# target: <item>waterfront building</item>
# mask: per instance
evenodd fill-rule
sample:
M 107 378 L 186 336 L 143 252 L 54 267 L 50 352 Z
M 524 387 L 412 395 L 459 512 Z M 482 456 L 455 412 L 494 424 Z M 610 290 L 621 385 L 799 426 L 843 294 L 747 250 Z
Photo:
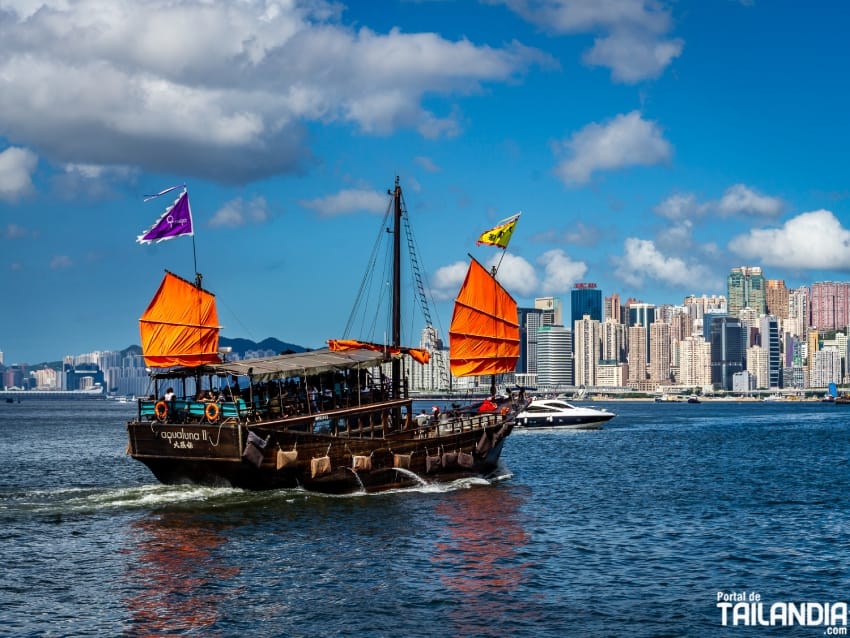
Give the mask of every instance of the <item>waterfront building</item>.
M 536 374 L 537 370 L 537 334 L 538 328 L 542 325 L 542 318 L 543 310 L 536 308 L 524 308 L 520 307 L 518 310 L 518 318 L 520 337 L 520 352 L 516 368 L 517 373 L 524 374 Z
M 827 346 L 815 353 L 810 364 L 809 377 L 811 388 L 825 388 L 831 383 L 841 383 L 841 358 L 837 348 L 833 346 Z
M 781 387 L 782 375 L 781 371 L 782 367 L 781 346 L 779 327 L 779 320 L 774 315 L 766 315 L 760 318 L 759 330 L 760 336 L 760 343 L 766 354 L 767 360 L 767 387 L 772 389 Z
M 747 394 L 756 388 L 756 381 L 754 376 L 747 370 L 735 372 L 732 378 L 732 391 L 741 394 Z
M 601 325 L 601 338 L 602 342 L 601 357 L 602 360 L 613 360 L 621 363 L 626 361 L 627 335 L 627 330 L 625 325 L 612 318 L 607 318 Z
M 647 378 L 647 330 L 644 326 L 633 326 L 628 328 L 628 377 L 629 385 L 633 387 L 636 384 L 645 382 Z
M 766 351 L 761 345 L 753 345 L 746 349 L 746 370 L 755 378 L 755 388 L 760 389 L 765 389 L 769 387 L 768 362 L 768 356 Z
M 656 383 L 665 384 L 670 382 L 671 376 L 671 363 L 672 359 L 670 331 L 670 324 L 659 321 L 651 323 L 650 330 L 650 354 L 649 361 L 650 379 Z
M 841 368 L 840 377 L 843 383 L 847 383 L 848 371 L 848 335 L 844 332 L 836 332 L 832 339 L 824 339 L 821 343 L 821 348 L 833 347 L 839 352 Z
M 601 360 L 596 367 L 596 387 L 624 387 L 627 373 L 627 365 L 618 361 L 610 360 Z
M 714 386 L 723 390 L 732 390 L 732 379 L 734 374 L 744 370 L 745 345 L 743 328 L 740 319 L 736 317 L 723 316 L 712 318 L 710 326 L 711 361 L 711 381 Z
M 741 310 L 748 307 L 754 309 L 758 315 L 765 313 L 766 309 L 764 276 L 760 267 L 738 267 L 732 268 L 727 278 L 727 289 L 728 311 L 731 316 L 737 316 Z
M 586 315 L 574 323 L 574 345 L 575 385 L 596 386 L 596 367 L 601 358 L 602 336 L 601 322 L 590 318 L 590 316 Z
M 816 328 L 821 332 L 833 330 L 845 329 L 850 322 L 850 282 L 818 282 L 811 285 L 809 302 L 810 314 L 809 326 Z
M 560 325 L 546 325 L 539 328 L 537 338 L 538 346 L 537 383 L 545 387 L 552 387 L 562 385 L 574 385 L 573 370 L 573 336 L 571 331 Z
M 627 324 L 630 328 L 636 326 L 642 326 L 645 330 L 645 344 L 644 346 L 647 363 L 651 358 L 649 338 L 650 338 L 650 326 L 656 319 L 656 308 L 654 304 L 647 303 L 630 300 L 627 306 L 628 316 L 628 320 Z M 629 333 L 629 339 L 631 342 L 631 333 Z
M 571 325 L 588 315 L 590 319 L 601 322 L 603 320 L 602 305 L 602 293 L 595 283 L 576 283 L 571 291 Z
M 702 387 L 711 385 L 711 349 L 710 344 L 700 337 L 690 336 L 685 338 L 680 342 L 679 369 L 678 384 L 686 386 L 695 386 Z
M 563 325 L 562 309 L 560 299 L 553 297 L 542 297 L 540 298 L 535 298 L 534 304 L 534 308 L 542 311 L 541 320 L 541 325 Z

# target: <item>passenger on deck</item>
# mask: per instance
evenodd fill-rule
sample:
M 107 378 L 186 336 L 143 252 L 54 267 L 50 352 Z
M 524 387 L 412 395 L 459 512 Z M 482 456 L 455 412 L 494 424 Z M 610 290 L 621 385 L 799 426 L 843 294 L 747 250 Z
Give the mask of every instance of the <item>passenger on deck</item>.
M 418 427 L 424 427 L 428 425 L 429 418 L 425 410 L 426 409 L 422 409 L 420 414 L 416 416 L 416 423 Z

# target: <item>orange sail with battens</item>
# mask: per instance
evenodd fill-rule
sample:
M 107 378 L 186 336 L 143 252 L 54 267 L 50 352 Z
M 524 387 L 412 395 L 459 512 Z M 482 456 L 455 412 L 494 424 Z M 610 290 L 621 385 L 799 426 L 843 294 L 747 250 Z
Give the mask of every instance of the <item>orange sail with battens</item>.
M 221 363 L 218 352 L 220 327 L 218 322 L 215 295 L 167 271 L 160 286 L 140 320 L 140 330 L 143 354 L 147 366 L 159 368 L 178 366 L 193 367 L 213 363 Z
M 457 296 L 449 332 L 450 340 L 450 371 L 456 377 L 478 376 L 514 372 L 519 355 L 520 341 L 517 305 L 514 299 L 480 263 L 472 259 L 464 282 Z

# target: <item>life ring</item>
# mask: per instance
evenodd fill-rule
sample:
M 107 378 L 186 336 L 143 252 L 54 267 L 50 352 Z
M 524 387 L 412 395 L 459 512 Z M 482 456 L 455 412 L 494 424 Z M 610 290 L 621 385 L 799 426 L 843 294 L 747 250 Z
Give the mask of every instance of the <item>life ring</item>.
M 217 421 L 220 415 L 220 409 L 217 403 L 209 403 L 205 408 L 204 412 L 207 420 L 213 423 Z
M 161 400 L 155 404 L 154 412 L 157 419 L 161 422 L 165 421 L 168 415 L 168 406 L 166 402 Z

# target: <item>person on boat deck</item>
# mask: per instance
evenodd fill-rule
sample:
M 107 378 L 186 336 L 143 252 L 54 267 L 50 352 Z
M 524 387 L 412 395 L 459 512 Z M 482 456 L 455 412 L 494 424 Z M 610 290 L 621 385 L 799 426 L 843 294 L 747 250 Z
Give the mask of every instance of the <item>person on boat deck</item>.
M 318 392 L 315 386 L 311 386 L 309 390 L 309 396 L 311 408 L 312 412 L 318 412 L 318 403 L 317 405 Z
M 164 395 L 164 400 L 167 402 L 172 402 L 175 398 L 175 394 L 173 388 L 169 387 L 168 387 Z
M 439 407 L 435 405 L 435 406 L 432 407 L 432 419 L 434 423 L 435 423 L 439 422 L 440 416 L 440 411 Z
M 422 409 L 420 414 L 416 416 L 416 420 L 417 426 L 421 427 L 425 427 L 428 423 L 429 418 L 425 410 L 426 409 Z

